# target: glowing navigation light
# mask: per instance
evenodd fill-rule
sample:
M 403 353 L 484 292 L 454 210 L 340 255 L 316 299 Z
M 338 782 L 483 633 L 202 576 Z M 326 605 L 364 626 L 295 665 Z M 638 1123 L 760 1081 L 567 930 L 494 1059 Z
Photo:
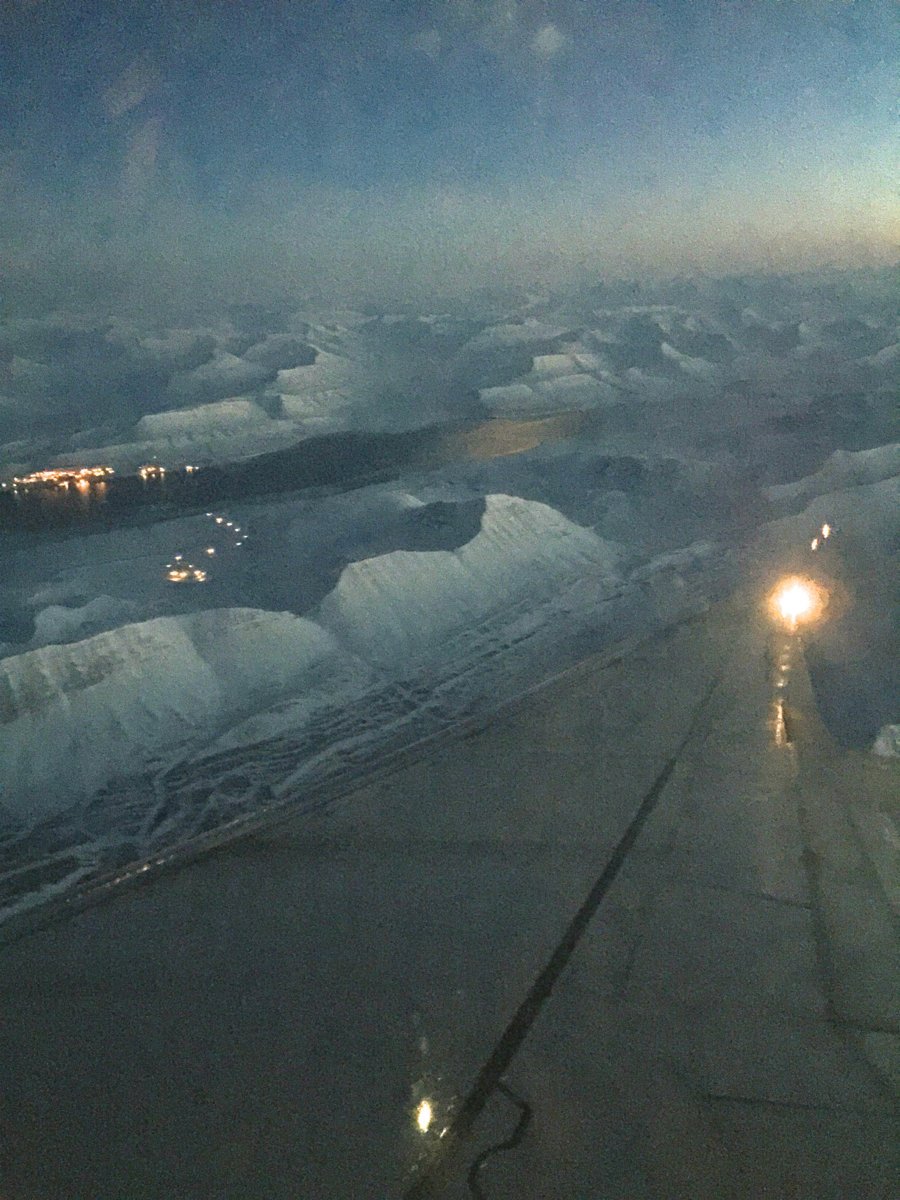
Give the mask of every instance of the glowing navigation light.
M 807 615 L 812 607 L 813 601 L 810 591 L 799 582 L 788 584 L 778 595 L 778 607 L 784 619 L 794 622 Z
M 214 556 L 216 552 L 215 547 L 210 546 L 206 548 L 206 554 L 210 556 Z
M 818 547 L 819 543 L 818 537 L 814 537 L 811 542 L 811 550 L 815 551 Z
M 417 1126 L 420 1132 L 425 1133 L 430 1129 L 434 1114 L 432 1106 L 428 1099 L 423 1099 L 417 1107 L 415 1118 Z
M 823 539 L 827 539 L 832 531 L 830 525 L 826 522 L 822 527 L 821 532 Z
M 781 619 L 793 630 L 801 622 L 806 623 L 819 618 L 827 602 L 827 592 L 814 581 L 797 577 L 791 577 L 780 582 L 769 597 L 770 607 L 775 616 Z
M 216 517 L 215 518 L 215 522 L 220 525 L 224 523 L 224 518 L 219 516 L 218 516 Z

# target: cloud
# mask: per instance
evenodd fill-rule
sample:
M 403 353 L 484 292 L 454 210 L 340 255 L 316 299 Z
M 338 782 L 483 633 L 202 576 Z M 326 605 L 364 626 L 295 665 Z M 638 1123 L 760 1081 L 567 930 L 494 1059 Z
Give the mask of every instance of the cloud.
M 416 33 L 411 39 L 411 44 L 414 49 L 425 55 L 434 61 L 438 58 L 442 47 L 442 35 L 436 28 L 429 28 Z
M 547 62 L 561 54 L 573 41 L 556 23 L 547 20 L 547 6 L 538 0 L 456 0 L 444 10 L 447 37 L 451 39 L 455 30 L 491 54 L 503 65 L 512 70 L 519 70 L 535 60 Z
M 142 103 L 157 84 L 157 77 L 155 71 L 146 61 L 139 59 L 130 64 L 103 94 L 103 104 L 110 119 L 119 118 Z
M 133 205 L 138 204 L 147 199 L 151 191 L 157 164 L 160 144 L 161 123 L 158 117 L 152 117 L 138 126 L 131 132 L 125 157 L 123 176 L 123 192 L 126 203 Z
M 517 0 L 493 0 L 483 11 L 483 21 L 480 34 L 483 45 L 496 53 L 502 53 L 518 35 L 520 20 L 520 12 Z
M 534 35 L 531 41 L 531 47 L 533 51 L 540 59 L 549 60 L 561 53 L 571 42 L 571 37 L 561 31 L 551 22 L 541 27 Z
M 195 327 L 198 313 L 215 310 L 226 295 L 231 303 L 280 304 L 285 299 L 355 305 L 449 295 L 487 284 L 553 282 L 584 272 L 658 275 L 699 269 L 721 274 L 746 269 L 793 270 L 832 261 L 844 265 L 896 260 L 896 244 L 887 220 L 888 183 L 836 193 L 829 173 L 799 197 L 785 180 L 748 155 L 735 168 L 720 163 L 697 185 L 687 171 L 673 180 L 672 160 L 681 168 L 688 146 L 676 160 L 671 140 L 637 147 L 629 162 L 588 152 L 569 157 L 564 178 L 506 169 L 500 180 L 428 179 L 390 182 L 364 189 L 301 183 L 276 174 L 265 178 L 229 210 L 214 209 L 170 171 L 168 147 L 156 155 L 153 125 L 135 147 L 130 184 L 102 192 L 86 183 L 62 198 L 36 186 L 13 188 L 10 205 L 0 206 L 0 230 L 10 251 L 4 262 L 3 300 L 8 320 L 77 304 L 101 314 L 153 316 L 162 327 Z M 656 170 L 660 184 L 637 189 L 622 180 L 622 165 L 637 174 Z M 18 344 L 9 348 L 22 357 L 46 361 L 45 355 Z M 529 49 L 532 65 L 549 74 L 559 60 L 541 64 Z M 142 197 L 142 170 L 150 176 L 148 200 Z

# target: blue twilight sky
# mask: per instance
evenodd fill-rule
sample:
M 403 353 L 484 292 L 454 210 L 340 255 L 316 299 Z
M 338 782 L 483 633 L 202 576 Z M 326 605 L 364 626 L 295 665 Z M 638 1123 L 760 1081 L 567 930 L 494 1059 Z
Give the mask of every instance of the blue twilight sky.
M 6 0 L 0 10 L 0 267 L 17 297 L 187 290 L 200 297 L 226 287 L 247 296 L 322 290 L 347 295 L 452 290 L 474 283 L 548 281 L 579 272 L 721 270 L 883 260 L 897 253 L 897 106 L 900 18 L 893 0 L 420 0 L 267 0 L 218 2 Z

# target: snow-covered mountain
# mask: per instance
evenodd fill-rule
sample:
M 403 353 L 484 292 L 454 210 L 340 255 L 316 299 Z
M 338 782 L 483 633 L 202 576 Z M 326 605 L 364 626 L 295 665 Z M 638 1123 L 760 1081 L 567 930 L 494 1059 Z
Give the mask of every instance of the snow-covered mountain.
M 555 635 L 560 614 L 553 604 L 577 591 L 578 621 L 591 620 L 591 609 L 620 582 L 615 548 L 548 506 L 507 495 L 487 496 L 479 531 L 455 550 L 394 551 L 349 564 L 319 608 L 318 622 L 282 612 L 227 608 L 135 622 L 68 645 L 49 645 L 0 660 L 0 801 L 7 814 L 27 822 L 46 816 L 130 776 L 151 773 L 215 743 L 225 745 L 229 728 L 256 729 L 299 737 L 319 704 L 340 705 L 374 680 L 413 679 L 453 643 L 454 653 L 441 675 L 470 672 L 476 693 L 481 660 L 495 658 L 526 617 L 527 637 Z M 280 706 L 281 718 L 258 719 L 273 706 Z M 460 505 L 461 530 L 469 520 L 467 505 Z
M 766 522 L 771 539 L 824 572 L 850 562 L 847 595 L 890 573 L 900 465 L 891 422 L 898 333 L 891 278 L 847 279 L 836 292 L 813 281 L 748 279 L 584 289 L 582 294 L 499 299 L 456 316 L 270 311 L 208 313 L 194 329 L 53 314 L 39 320 L 10 319 L 0 330 L 0 439 L 0 472 L 91 460 L 128 468 L 155 457 L 167 464 L 231 461 L 312 438 L 301 454 L 348 453 L 357 483 L 269 494 L 264 460 L 245 469 L 240 486 L 202 511 L 148 511 L 149 522 L 120 519 L 110 503 L 100 519 L 54 537 L 15 532 L 0 550 L 0 853 L 11 864 L 78 850 L 77 872 L 167 846 L 275 801 L 311 804 L 324 782 L 362 777 L 387 751 L 491 707 L 591 650 L 681 619 L 727 587 L 733 560 Z M 399 442 L 431 447 L 381 469 L 384 433 L 435 427 Z M 178 556 L 204 567 L 202 586 L 172 586 L 167 566 Z M 859 624 L 861 644 L 891 605 L 886 599 Z M 809 546 L 826 520 L 837 529 L 824 555 Z M 858 691 L 872 692 L 869 658 Z M 316 435 L 349 431 L 320 444 Z
M 292 311 L 289 302 L 275 310 L 223 309 L 219 315 L 205 314 L 195 328 L 142 326 L 139 321 L 60 311 L 41 318 L 9 318 L 0 329 L 0 473 L 91 457 L 123 469 L 155 457 L 168 462 L 219 462 L 272 450 L 317 434 L 420 426 L 486 411 L 502 415 L 647 404 L 666 409 L 684 399 L 721 399 L 736 391 L 759 403 L 772 397 L 782 409 L 815 396 L 851 395 L 858 412 L 876 415 L 892 400 L 898 350 L 894 273 L 888 270 L 833 276 L 709 279 L 587 288 L 568 296 L 550 293 L 469 306 L 464 316 Z
M 208 740 L 234 722 L 285 697 L 312 688 L 332 688 L 361 677 L 361 669 L 340 650 L 329 633 L 313 623 L 291 614 L 244 609 L 223 609 L 129 624 L 70 645 L 51 645 L 0 661 L 0 806 L 27 823 L 68 806 L 112 782 L 159 765 Z
M 784 510 L 790 510 L 810 501 L 818 496 L 846 490 L 900 476 L 900 442 L 857 452 L 835 451 L 814 475 L 804 477 L 786 484 L 774 486 L 766 490 L 766 497 L 774 505 Z
M 501 625 L 504 615 L 526 600 L 535 606 L 573 581 L 588 574 L 600 574 L 609 586 L 618 579 L 615 550 L 591 531 L 578 526 L 548 506 L 509 495 L 489 495 L 477 537 L 453 551 L 395 552 L 349 564 L 319 610 L 322 624 L 359 656 L 380 664 L 402 663 L 413 657 L 440 655 L 447 634 L 481 623 L 493 613 Z

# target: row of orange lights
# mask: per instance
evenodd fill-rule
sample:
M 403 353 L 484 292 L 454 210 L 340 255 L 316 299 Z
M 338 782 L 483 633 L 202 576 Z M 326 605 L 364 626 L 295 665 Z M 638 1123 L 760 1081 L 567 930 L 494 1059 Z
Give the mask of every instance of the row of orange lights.
M 165 578 L 171 583 L 206 582 L 209 578 L 208 571 L 184 560 L 184 556 L 178 553 L 172 562 L 166 564 Z M 240 526 L 223 515 L 212 512 L 206 512 L 205 516 L 214 522 L 221 534 L 238 537 L 233 546 L 239 548 L 247 541 L 247 535 Z M 205 554 L 209 557 L 214 557 L 217 552 L 215 545 L 210 545 L 205 548 Z

